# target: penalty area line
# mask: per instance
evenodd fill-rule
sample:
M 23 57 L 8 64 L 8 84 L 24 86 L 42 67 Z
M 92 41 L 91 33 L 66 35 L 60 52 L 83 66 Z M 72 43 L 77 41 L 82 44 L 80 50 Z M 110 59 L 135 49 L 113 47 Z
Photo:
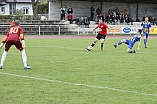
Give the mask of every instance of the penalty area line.
M 79 86 L 83 86 L 92 88 L 105 89 L 116 91 L 120 92 L 131 93 L 143 95 L 149 96 L 153 96 L 157 97 L 157 94 L 142 93 L 141 92 L 133 91 L 124 90 L 112 88 L 106 87 L 95 86 L 84 84 L 80 84 L 74 83 L 66 82 L 55 80 L 51 80 L 43 78 L 39 78 L 27 76 L 18 75 L 16 74 L 12 74 L 8 73 L 0 72 L 0 74 L 13 76 L 20 77 L 24 78 L 33 79 L 44 81 L 52 82 L 61 83 L 72 85 Z

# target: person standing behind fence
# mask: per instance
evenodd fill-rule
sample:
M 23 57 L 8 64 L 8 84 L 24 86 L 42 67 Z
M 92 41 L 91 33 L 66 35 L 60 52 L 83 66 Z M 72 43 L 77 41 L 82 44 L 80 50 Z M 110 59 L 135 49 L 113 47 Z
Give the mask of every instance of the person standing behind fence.
M 100 15 L 101 14 L 101 10 L 99 6 L 98 9 L 96 11 L 97 15 Z
M 94 12 L 95 10 L 93 6 L 91 8 L 91 20 L 93 21 Z
M 61 9 L 61 20 L 65 20 L 65 15 L 66 9 L 64 4 L 63 7 Z
M 68 20 L 68 22 L 69 20 L 71 25 L 73 21 L 73 19 L 72 14 L 71 13 L 67 16 Z
M 71 6 L 70 6 L 67 11 L 69 16 L 70 12 L 72 15 L 73 11 L 73 10 Z

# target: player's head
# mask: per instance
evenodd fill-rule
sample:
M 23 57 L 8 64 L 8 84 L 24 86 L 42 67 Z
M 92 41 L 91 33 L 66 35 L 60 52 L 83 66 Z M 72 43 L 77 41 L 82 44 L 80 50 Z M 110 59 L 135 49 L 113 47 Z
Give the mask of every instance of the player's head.
M 20 26 L 20 21 L 17 20 L 14 22 L 15 26 Z
M 148 22 L 148 17 L 147 18 L 146 16 L 145 21 Z
M 142 29 L 138 29 L 138 30 L 137 34 L 141 34 L 142 33 Z
M 104 23 L 103 22 L 102 18 L 100 18 L 99 21 L 100 24 Z

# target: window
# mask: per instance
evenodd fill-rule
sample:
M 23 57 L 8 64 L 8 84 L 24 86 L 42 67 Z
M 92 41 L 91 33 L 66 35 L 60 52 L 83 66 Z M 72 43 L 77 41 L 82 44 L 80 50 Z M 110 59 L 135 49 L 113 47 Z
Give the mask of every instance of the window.
M 2 7 L 1 10 L 1 14 L 5 14 L 5 7 Z
M 13 15 L 14 11 L 15 9 L 16 11 L 16 7 L 15 4 L 10 4 L 10 15 Z
M 24 14 L 27 15 L 29 14 L 29 8 L 27 7 L 22 8 L 24 9 Z

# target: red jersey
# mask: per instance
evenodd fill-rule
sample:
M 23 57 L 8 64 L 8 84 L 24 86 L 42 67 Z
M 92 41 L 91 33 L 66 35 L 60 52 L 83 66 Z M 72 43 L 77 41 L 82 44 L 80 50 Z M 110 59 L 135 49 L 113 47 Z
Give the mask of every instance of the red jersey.
M 103 22 L 100 26 L 100 23 L 98 24 L 99 28 L 99 33 L 103 35 L 107 35 L 107 30 L 108 26 L 104 23 Z
M 23 29 L 21 27 L 17 26 L 11 28 L 10 29 L 7 33 L 6 37 L 4 38 L 3 43 L 5 43 L 7 41 L 12 40 L 16 41 L 20 41 L 21 40 L 19 39 L 24 40 L 23 31 Z
M 68 15 L 67 17 L 68 19 L 72 19 L 73 21 L 73 19 L 72 15 Z

